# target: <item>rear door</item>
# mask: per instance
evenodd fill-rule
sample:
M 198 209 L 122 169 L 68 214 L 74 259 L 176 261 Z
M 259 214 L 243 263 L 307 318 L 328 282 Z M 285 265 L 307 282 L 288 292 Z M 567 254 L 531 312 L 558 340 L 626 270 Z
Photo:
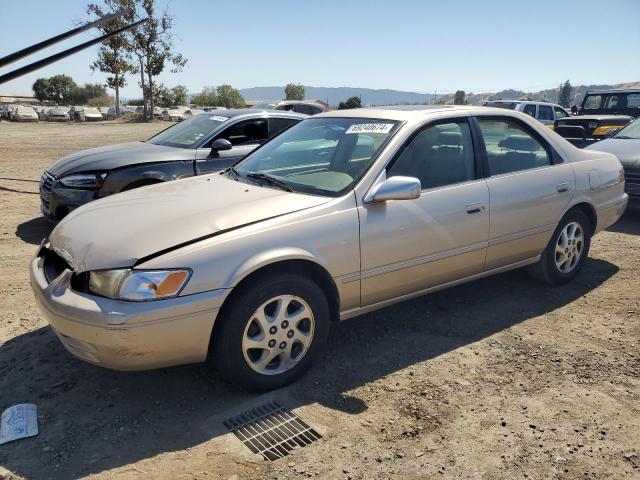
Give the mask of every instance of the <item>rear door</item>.
M 489 270 L 516 263 L 534 257 L 542 252 L 575 190 L 575 181 L 572 167 L 564 162 L 546 141 L 529 126 L 517 119 L 497 116 L 485 117 L 479 116 L 477 122 L 483 141 L 485 164 L 490 200 L 490 229 L 485 269 Z

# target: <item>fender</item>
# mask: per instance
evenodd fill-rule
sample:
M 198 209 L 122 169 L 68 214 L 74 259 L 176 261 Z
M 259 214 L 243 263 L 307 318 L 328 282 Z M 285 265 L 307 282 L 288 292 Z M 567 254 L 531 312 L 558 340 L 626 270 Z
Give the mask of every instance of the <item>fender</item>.
M 251 257 L 243 263 L 226 278 L 224 284 L 226 288 L 233 288 L 252 273 L 264 267 L 288 260 L 304 260 L 312 262 L 318 265 L 324 270 L 328 272 L 326 263 L 309 251 L 298 247 L 281 247 L 271 250 L 261 252 Z

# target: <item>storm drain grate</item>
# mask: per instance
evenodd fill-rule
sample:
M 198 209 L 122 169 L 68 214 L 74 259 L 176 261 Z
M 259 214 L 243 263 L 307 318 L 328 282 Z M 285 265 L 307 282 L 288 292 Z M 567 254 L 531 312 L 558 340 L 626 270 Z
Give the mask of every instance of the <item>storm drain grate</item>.
M 304 447 L 321 438 L 320 434 L 293 412 L 281 406 L 276 402 L 270 402 L 242 413 L 225 421 L 225 426 L 255 454 L 261 455 L 268 460 L 273 461 L 288 455 L 291 450 Z

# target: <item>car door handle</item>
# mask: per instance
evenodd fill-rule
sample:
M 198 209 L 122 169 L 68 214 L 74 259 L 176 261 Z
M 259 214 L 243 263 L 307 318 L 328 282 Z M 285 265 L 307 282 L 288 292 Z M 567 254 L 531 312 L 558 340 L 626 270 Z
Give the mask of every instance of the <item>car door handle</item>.
M 474 203 L 468 204 L 466 206 L 466 210 L 467 214 L 474 214 L 482 212 L 485 208 L 484 204 L 480 202 L 476 202 L 478 203 Z
M 557 190 L 559 193 L 563 193 L 569 191 L 570 187 L 568 182 L 564 182 L 557 185 Z

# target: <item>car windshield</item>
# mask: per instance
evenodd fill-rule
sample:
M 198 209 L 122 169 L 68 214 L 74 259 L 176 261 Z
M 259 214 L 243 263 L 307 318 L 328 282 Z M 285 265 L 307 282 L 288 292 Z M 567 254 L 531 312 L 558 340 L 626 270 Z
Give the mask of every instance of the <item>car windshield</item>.
M 398 122 L 384 119 L 350 118 L 320 118 L 305 120 L 288 129 L 256 150 L 235 166 L 234 171 L 239 177 L 299 192 L 331 196 L 339 196 L 349 189 L 366 171 L 377 153 L 398 128 Z
M 148 140 L 148 142 L 153 144 L 185 148 L 192 148 L 204 137 L 219 126 L 229 118 L 225 116 L 215 115 L 196 115 L 163 131 Z
M 623 139 L 640 139 L 640 120 L 639 118 L 622 129 L 616 134 L 615 134 L 614 138 Z

